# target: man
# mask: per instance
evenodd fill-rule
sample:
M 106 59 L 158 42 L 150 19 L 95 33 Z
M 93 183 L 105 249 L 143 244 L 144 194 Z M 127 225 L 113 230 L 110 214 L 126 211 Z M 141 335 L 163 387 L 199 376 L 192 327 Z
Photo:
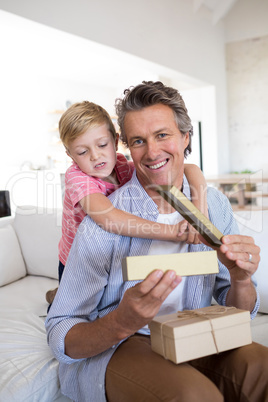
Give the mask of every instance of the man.
M 210 219 L 224 235 L 218 254 L 220 274 L 181 278 L 172 271 L 165 273 L 157 269 L 142 282 L 123 282 L 121 268 L 122 257 L 136 255 L 209 250 L 205 244 L 188 246 L 185 242 L 177 244 L 125 237 L 103 231 L 87 216 L 81 224 L 70 253 L 60 287 L 46 321 L 49 343 L 60 364 L 60 379 L 62 392 L 75 401 L 111 402 L 166 401 L 212 401 L 235 400 L 264 401 L 268 394 L 268 349 L 256 344 L 178 365 L 172 363 L 151 351 L 148 324 L 156 314 L 163 314 L 185 309 L 193 309 L 210 305 L 212 297 L 220 304 L 249 310 L 253 318 L 258 310 L 259 298 L 252 277 L 259 264 L 259 250 L 252 238 L 236 235 L 237 229 L 228 201 L 222 194 L 213 189 L 208 190 L 208 206 Z M 117 112 L 123 139 L 128 145 L 136 168 L 131 181 L 109 197 L 116 207 L 155 221 L 167 220 L 171 223 L 180 217 L 155 191 L 156 185 L 169 184 L 177 186 L 190 198 L 190 191 L 183 173 L 184 156 L 191 151 L 191 140 L 192 126 L 183 100 L 177 91 L 158 82 L 145 82 L 125 92 L 125 98 L 117 101 Z

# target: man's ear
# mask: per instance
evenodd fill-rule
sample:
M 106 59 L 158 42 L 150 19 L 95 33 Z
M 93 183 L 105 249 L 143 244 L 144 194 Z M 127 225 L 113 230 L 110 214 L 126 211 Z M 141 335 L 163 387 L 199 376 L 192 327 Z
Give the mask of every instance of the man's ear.
M 189 144 L 189 133 L 188 131 L 185 135 L 184 133 L 184 151 L 186 149 Z
M 118 149 L 119 135 L 117 132 L 115 142 L 115 148 L 117 152 Z

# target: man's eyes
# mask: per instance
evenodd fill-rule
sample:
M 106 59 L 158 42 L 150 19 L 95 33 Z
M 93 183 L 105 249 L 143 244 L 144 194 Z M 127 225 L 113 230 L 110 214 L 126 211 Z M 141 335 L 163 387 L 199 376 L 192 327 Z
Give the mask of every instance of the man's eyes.
M 135 139 L 137 140 L 133 140 L 131 144 L 133 146 L 135 146 L 143 144 L 143 140 L 141 139 Z
M 133 140 L 130 144 L 130 145 L 136 147 L 134 146 L 138 146 L 144 144 L 144 140 L 140 138 Z M 155 138 L 160 140 L 165 138 L 169 136 L 168 135 L 167 133 L 158 133 Z
M 166 137 L 168 135 L 165 133 L 161 133 L 157 135 L 159 136 L 158 137 L 161 139 Z

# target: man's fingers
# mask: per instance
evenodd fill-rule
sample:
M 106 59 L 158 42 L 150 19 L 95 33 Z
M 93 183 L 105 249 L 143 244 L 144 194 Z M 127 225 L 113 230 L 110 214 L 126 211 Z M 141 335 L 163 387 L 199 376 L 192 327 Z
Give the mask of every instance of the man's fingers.
M 180 276 L 176 275 L 177 274 L 173 271 L 167 271 L 164 275 L 160 282 L 154 287 L 150 293 L 150 297 L 154 298 L 159 301 L 163 302 L 166 298 L 171 292 L 181 281 L 182 280 Z
M 225 235 L 222 239 L 223 244 L 221 247 L 221 251 L 226 254 L 227 257 L 232 260 L 239 260 L 252 263 L 258 263 L 260 260 L 259 252 L 260 254 L 260 248 L 256 245 L 253 238 L 248 236 L 243 236 L 243 240 L 241 243 L 241 236 L 235 235 L 231 237 Z
M 225 235 L 227 236 L 223 236 L 221 240 L 223 244 L 229 245 L 232 244 L 255 244 L 253 238 L 249 236 L 241 235 Z
M 162 270 L 155 270 L 150 274 L 141 282 L 132 289 L 134 289 L 139 293 L 138 296 L 138 297 L 143 296 L 149 293 L 157 284 L 161 279 L 163 277 L 164 273 Z
M 234 235 L 229 235 L 222 238 L 222 245 L 220 246 L 218 255 L 223 264 L 228 268 L 232 277 L 240 281 L 248 277 L 253 275 L 257 268 L 260 260 L 260 248 L 254 243 L 254 239 L 248 236 Z
M 168 271 L 164 273 L 164 272 L 160 270 L 156 270 L 147 276 L 147 278 L 135 287 L 137 292 L 138 292 L 137 296 L 140 297 L 149 295 L 157 299 L 161 300 L 165 298 L 165 294 L 170 292 L 181 282 L 181 278 L 173 271 Z

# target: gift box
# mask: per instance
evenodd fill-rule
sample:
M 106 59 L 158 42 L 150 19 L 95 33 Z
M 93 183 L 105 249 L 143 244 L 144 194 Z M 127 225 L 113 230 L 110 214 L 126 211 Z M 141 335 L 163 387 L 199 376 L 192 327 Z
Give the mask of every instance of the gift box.
M 149 326 L 151 333 L 151 344 L 152 350 L 160 354 L 175 363 L 180 363 L 232 349 L 252 343 L 250 323 L 250 315 L 249 311 L 241 310 L 234 307 L 213 306 L 203 308 L 194 310 L 187 310 L 167 315 L 157 316 L 150 322 Z

